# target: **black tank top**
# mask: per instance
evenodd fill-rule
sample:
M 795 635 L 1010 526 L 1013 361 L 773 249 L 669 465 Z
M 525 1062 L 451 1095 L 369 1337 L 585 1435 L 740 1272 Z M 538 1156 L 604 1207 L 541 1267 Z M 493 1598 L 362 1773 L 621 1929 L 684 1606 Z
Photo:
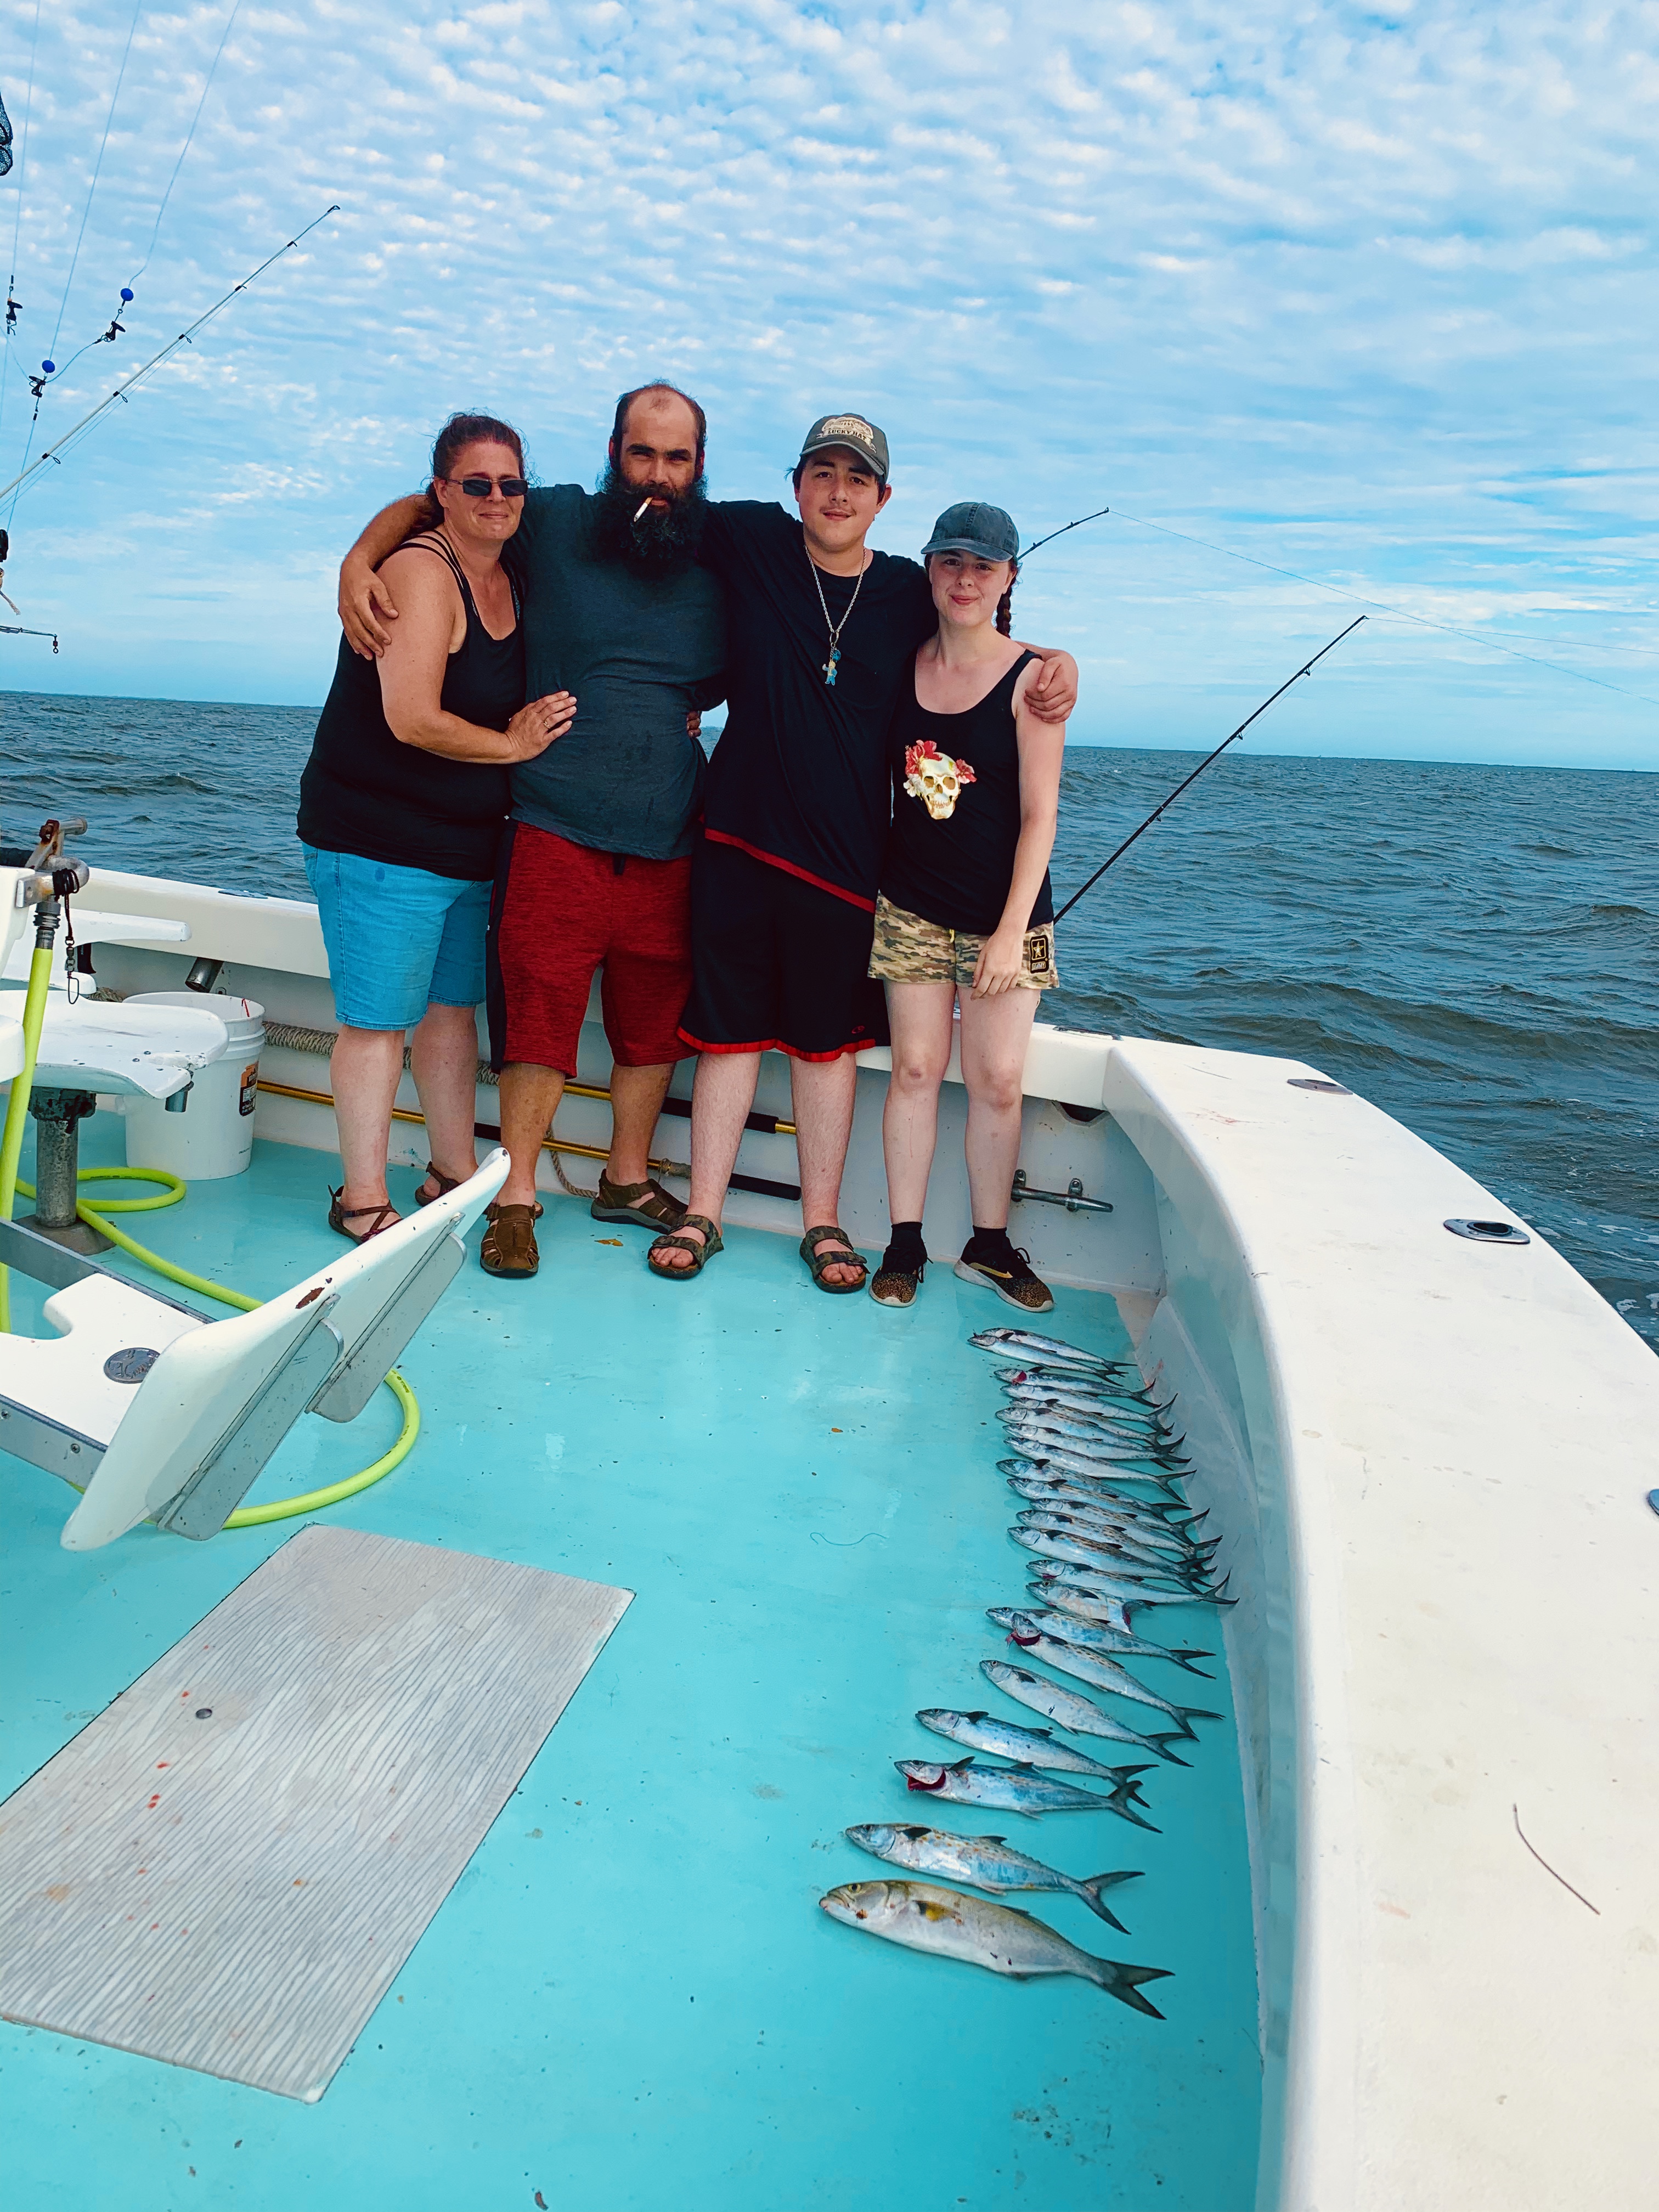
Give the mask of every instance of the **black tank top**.
M 300 784 L 299 836 L 310 846 L 462 879 L 482 880 L 494 874 L 498 839 L 509 805 L 509 770 L 504 766 L 458 761 L 398 741 L 385 718 L 377 662 L 358 657 L 342 636 L 334 677 Z M 525 657 L 519 589 L 509 571 L 515 626 L 505 638 L 494 639 L 483 625 L 464 573 L 446 542 L 424 537 L 410 542 L 443 558 L 460 588 L 467 621 L 464 642 L 449 656 L 440 695 L 443 709 L 481 727 L 502 731 L 525 702 Z
M 923 708 L 915 697 L 914 667 L 890 731 L 895 808 L 881 888 L 891 903 L 942 927 L 987 935 L 1000 925 L 1010 888 L 1020 827 L 1018 750 L 1012 696 L 1021 672 L 1036 656 L 1025 652 L 979 703 L 962 713 L 941 715 Z M 1026 927 L 1053 921 L 1052 890 L 1046 872 Z

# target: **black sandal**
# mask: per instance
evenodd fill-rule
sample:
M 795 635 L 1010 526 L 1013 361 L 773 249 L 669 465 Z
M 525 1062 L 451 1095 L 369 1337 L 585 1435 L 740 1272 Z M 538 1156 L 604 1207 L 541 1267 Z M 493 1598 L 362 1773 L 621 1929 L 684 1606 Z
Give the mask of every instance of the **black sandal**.
M 343 1190 L 343 1185 L 339 1189 L 331 1189 L 328 1225 L 333 1231 L 345 1237 L 355 1245 L 362 1245 L 389 1226 L 393 1225 L 402 1218 L 389 1201 L 380 1206 L 343 1209 L 341 1205 Z M 360 1234 L 348 1227 L 348 1222 L 367 1215 L 374 1216 L 369 1227 Z
M 815 1286 L 830 1295 L 854 1294 L 864 1290 L 869 1273 L 867 1263 L 851 1244 L 851 1240 L 838 1225 L 832 1224 L 809 1228 L 799 1243 L 799 1254 L 809 1267 Z M 831 1285 L 823 1279 L 826 1269 L 837 1266 L 859 1269 L 857 1281 Z M 827 1242 L 842 1248 L 823 1255 L 821 1249 Z
M 434 1181 L 439 1187 L 435 1192 L 428 1193 L 422 1188 L 417 1188 L 414 1196 L 416 1206 L 423 1207 L 447 1195 L 459 1187 L 464 1179 L 447 1176 L 440 1172 L 429 1160 L 427 1165 L 425 1180 Z

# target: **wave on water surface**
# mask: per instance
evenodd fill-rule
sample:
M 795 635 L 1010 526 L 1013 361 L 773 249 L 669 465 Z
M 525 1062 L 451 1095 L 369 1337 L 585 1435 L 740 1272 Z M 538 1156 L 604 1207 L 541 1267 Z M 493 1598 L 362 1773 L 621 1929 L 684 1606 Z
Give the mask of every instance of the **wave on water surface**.
M 1049 994 L 1046 1017 L 1064 1025 L 1300 1057 L 1360 1091 L 1455 1159 L 1552 1242 L 1659 1350 L 1659 775 L 1281 757 L 1234 751 L 1224 757 L 1060 925 L 1060 990 Z M 95 863 L 268 895 L 309 897 L 294 829 L 297 781 L 316 720 L 313 709 L 1 694 L 5 836 L 19 836 L 47 812 L 85 812 L 92 826 L 80 848 Z M 1059 904 L 1195 763 L 1195 755 L 1077 747 L 1068 755 L 1053 874 Z

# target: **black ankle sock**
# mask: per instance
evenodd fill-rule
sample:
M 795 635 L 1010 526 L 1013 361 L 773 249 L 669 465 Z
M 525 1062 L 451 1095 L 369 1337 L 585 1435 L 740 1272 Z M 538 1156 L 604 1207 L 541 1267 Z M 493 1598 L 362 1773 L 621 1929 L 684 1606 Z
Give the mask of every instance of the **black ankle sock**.
M 1012 1258 L 1012 1250 L 1006 1227 L 985 1228 L 975 1224 L 972 1235 L 960 1256 L 970 1264 L 981 1262 L 1005 1267 Z
M 893 1222 L 890 1241 L 884 1255 L 883 1268 L 908 1273 L 918 1273 L 924 1267 L 927 1257 L 922 1234 L 922 1223 L 918 1221 Z

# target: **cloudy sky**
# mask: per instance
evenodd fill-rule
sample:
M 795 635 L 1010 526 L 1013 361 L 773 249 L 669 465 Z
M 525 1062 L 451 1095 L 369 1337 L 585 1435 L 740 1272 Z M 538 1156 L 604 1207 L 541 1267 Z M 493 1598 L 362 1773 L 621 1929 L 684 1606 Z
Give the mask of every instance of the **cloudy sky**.
M 1115 513 L 1035 556 L 1020 592 L 1023 629 L 1077 650 L 1085 684 L 1076 738 L 1186 745 L 1218 737 L 1366 600 L 1387 605 L 1262 727 L 1261 749 L 1659 768 L 1659 442 L 1655 431 L 1659 6 L 1513 0 L 1379 9 L 1246 1 L 649 0 L 442 7 L 429 0 L 241 0 L 145 272 L 134 280 L 232 6 L 104 0 L 0 0 L 0 82 L 20 157 L 0 188 L 0 246 L 23 307 L 7 350 L 0 483 L 16 471 L 33 404 L 23 374 L 95 337 L 132 281 L 125 335 L 69 368 L 41 403 L 37 450 L 331 201 L 341 210 L 15 503 L 7 590 L 64 647 L 0 638 L 5 688 L 315 702 L 334 655 L 333 568 L 361 519 L 419 478 L 424 445 L 451 407 L 483 404 L 521 423 L 540 479 L 592 481 L 616 391 L 656 373 L 685 382 L 708 406 L 715 494 L 772 497 L 812 415 L 856 406 L 889 430 L 896 487 L 879 542 L 914 550 L 941 504 L 970 494 L 1007 505 L 1030 539 L 1102 504 Z

